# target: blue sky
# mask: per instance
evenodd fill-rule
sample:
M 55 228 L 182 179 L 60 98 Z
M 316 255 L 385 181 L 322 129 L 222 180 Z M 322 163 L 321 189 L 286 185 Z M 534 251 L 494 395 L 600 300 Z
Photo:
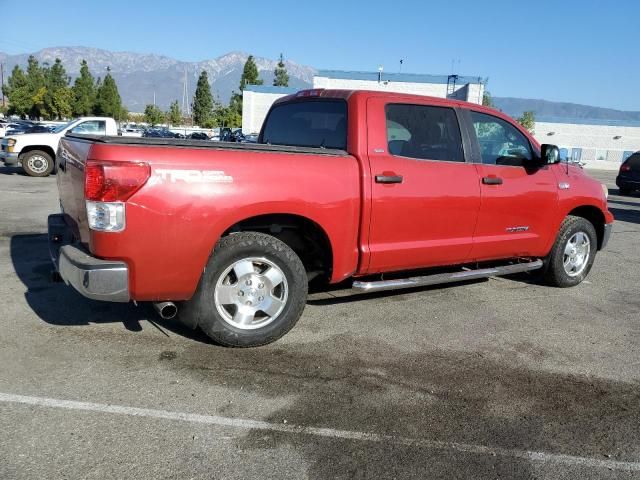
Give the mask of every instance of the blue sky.
M 389 72 L 398 72 L 400 58 L 404 59 L 403 72 L 444 74 L 457 73 L 489 78 L 489 90 L 496 96 L 509 96 L 564 101 L 629 110 L 640 110 L 640 0 L 501 1 L 482 0 L 434 1 L 334 1 L 310 2 L 287 0 L 220 2 L 121 0 L 95 1 L 28 1 L 29 11 L 25 11 L 16 0 L 1 0 L 0 50 L 12 54 L 29 52 L 52 46 L 88 46 L 113 50 L 163 54 L 182 60 L 204 60 L 235 50 L 275 59 L 280 52 L 292 60 L 318 68 L 375 71 L 380 64 Z M 25 18 L 33 11 L 35 28 L 25 28 Z

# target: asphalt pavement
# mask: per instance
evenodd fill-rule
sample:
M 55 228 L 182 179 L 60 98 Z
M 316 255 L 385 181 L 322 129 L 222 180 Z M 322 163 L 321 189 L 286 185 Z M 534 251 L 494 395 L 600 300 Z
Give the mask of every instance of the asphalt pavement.
M 538 285 L 527 275 L 389 293 L 352 296 L 341 290 L 313 294 L 298 325 L 278 343 L 256 349 L 226 349 L 213 344 L 203 334 L 160 319 L 148 305 L 119 305 L 89 301 L 62 284 L 51 282 L 46 235 L 46 216 L 59 210 L 55 178 L 29 178 L 14 168 L 0 169 L 0 479 L 63 478 L 366 479 L 407 478 L 429 479 L 562 478 L 601 479 L 640 478 L 640 195 L 619 197 L 612 172 L 588 172 L 610 186 L 610 209 L 617 218 L 609 247 L 598 255 L 588 280 L 573 289 L 556 289 Z

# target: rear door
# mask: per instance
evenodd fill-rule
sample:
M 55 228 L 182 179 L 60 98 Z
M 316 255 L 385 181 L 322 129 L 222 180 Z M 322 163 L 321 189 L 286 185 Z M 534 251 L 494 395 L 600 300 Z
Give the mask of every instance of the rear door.
M 516 127 L 502 118 L 484 113 L 470 110 L 465 112 L 464 116 L 469 125 L 469 134 L 477 144 L 480 155 L 478 169 L 481 192 L 481 204 L 471 257 L 473 261 L 478 261 L 525 256 L 543 256 L 554 232 L 549 227 L 549 220 L 557 209 L 558 201 L 558 189 L 557 180 L 550 166 L 534 167 L 534 151 L 528 138 Z
M 370 252 L 368 273 L 463 263 L 468 257 L 471 250 L 473 234 L 479 209 L 480 188 L 474 164 L 465 161 L 465 150 L 456 111 L 445 104 L 391 102 L 387 99 L 373 97 L 367 103 L 368 153 L 371 171 L 371 212 L 368 243 Z

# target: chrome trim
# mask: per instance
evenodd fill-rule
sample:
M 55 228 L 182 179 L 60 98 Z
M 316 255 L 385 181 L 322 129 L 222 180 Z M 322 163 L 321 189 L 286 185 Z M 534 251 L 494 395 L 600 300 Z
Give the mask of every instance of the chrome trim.
M 535 260 L 535 261 L 475 270 L 469 270 L 451 273 L 438 274 L 400 279 L 367 282 L 353 281 L 352 289 L 361 292 L 372 292 L 393 290 L 448 283 L 498 276 L 513 274 L 542 268 L 544 264 L 542 260 Z
M 130 299 L 128 287 L 128 268 L 125 262 L 104 260 L 98 259 L 89 255 L 74 245 L 65 245 L 60 248 L 58 267 L 60 275 L 67 285 L 74 287 L 79 293 L 90 299 L 114 302 L 128 302 Z

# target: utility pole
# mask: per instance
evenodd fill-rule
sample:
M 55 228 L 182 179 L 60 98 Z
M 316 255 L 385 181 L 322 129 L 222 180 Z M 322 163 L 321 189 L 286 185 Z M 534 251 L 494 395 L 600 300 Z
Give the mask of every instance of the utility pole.
M 1 81 L 0 79 L 1 84 L 2 106 L 4 108 L 6 107 L 5 102 L 4 89 L 3 91 L 4 85 L 4 64 L 0 62 L 0 73 Z

